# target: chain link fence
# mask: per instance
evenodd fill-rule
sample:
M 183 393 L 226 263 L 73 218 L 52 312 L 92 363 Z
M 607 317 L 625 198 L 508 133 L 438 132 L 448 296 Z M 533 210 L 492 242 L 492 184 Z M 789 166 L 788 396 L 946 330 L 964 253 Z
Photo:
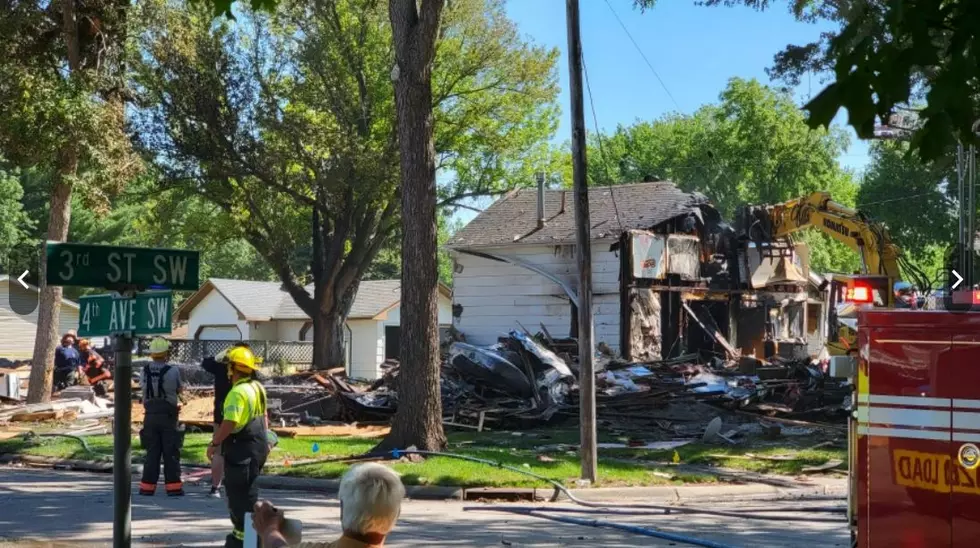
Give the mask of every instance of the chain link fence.
M 239 342 L 244 342 L 249 345 L 255 355 L 262 358 L 264 366 L 274 366 L 280 364 L 287 364 L 298 370 L 308 369 L 312 367 L 313 359 L 313 343 L 302 341 L 278 341 L 250 340 L 244 341 L 222 340 L 170 339 L 171 347 L 170 360 L 176 363 L 191 364 L 200 363 L 204 358 L 215 355 Z M 137 355 L 148 355 L 151 337 L 139 338 L 137 344 Z

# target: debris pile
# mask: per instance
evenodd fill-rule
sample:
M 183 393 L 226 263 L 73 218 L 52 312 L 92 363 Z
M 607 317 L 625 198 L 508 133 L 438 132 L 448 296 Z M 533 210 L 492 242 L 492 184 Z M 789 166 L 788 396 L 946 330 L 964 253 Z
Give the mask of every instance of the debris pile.
M 459 426 L 473 426 L 481 430 L 485 423 L 499 424 L 504 421 L 515 424 L 531 421 L 549 421 L 567 404 L 576 379 L 566 363 L 553 352 L 522 332 L 514 331 L 498 344 L 488 348 L 474 346 L 463 342 L 453 342 L 448 349 L 448 358 L 441 367 L 440 382 L 444 421 Z M 334 374 L 315 375 L 319 384 L 340 398 L 340 420 L 373 421 L 389 419 L 397 410 L 401 367 L 391 363 L 380 380 L 365 388 L 353 387 Z

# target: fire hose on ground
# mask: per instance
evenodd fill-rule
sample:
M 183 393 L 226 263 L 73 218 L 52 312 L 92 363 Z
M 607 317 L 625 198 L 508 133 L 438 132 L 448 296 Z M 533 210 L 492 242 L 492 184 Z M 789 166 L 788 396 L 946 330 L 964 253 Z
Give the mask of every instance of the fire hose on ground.
M 402 455 L 413 454 L 424 456 L 438 456 L 480 463 L 525 475 L 550 484 L 556 490 L 551 501 L 556 501 L 560 492 L 574 503 L 588 508 L 601 509 L 608 513 L 628 513 L 634 515 L 651 515 L 651 512 L 635 510 L 656 510 L 658 515 L 668 514 L 673 511 L 677 512 L 774 521 L 810 521 L 842 523 L 840 519 L 814 518 L 797 518 L 789 516 L 777 516 L 689 507 L 677 507 L 654 505 L 606 505 L 580 500 L 563 485 L 552 479 L 491 460 L 449 453 L 408 449 L 390 451 L 391 458 L 399 459 Z M 666 532 L 644 527 L 601 520 L 549 515 L 548 513 L 583 513 L 587 510 L 571 509 L 527 507 L 465 507 L 464 511 L 481 510 L 500 511 L 584 526 L 610 528 L 638 535 L 650 537 L 707 548 L 732 548 L 729 545 L 679 534 Z
M 831 518 L 780 516 L 766 515 L 770 510 L 762 510 L 763 513 L 752 513 L 737 511 L 714 510 L 706 508 L 643 504 L 618 504 L 614 505 L 590 502 L 577 498 L 570 490 L 560 483 L 552 479 L 524 470 L 491 460 L 449 453 L 417 450 L 394 450 L 389 453 L 395 460 L 406 454 L 416 454 L 424 456 L 438 456 L 480 463 L 525 475 L 547 483 L 555 489 L 555 493 L 549 501 L 554 502 L 558 500 L 559 493 L 565 495 L 572 503 L 589 508 L 604 509 L 655 510 L 658 514 L 681 513 L 688 513 L 773 521 L 804 521 L 841 523 L 845 520 Z M 822 511 L 830 510 L 822 506 Z

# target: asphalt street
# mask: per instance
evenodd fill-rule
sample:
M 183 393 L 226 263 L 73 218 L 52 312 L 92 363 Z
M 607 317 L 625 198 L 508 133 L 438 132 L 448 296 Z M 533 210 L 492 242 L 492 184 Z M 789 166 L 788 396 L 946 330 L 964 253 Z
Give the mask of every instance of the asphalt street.
M 7 467 L 0 467 L 0 547 L 66 548 L 70 546 L 110 546 L 112 537 L 112 483 L 109 475 Z M 604 528 L 554 522 L 534 517 L 501 513 L 490 510 L 513 505 L 460 502 L 407 501 L 397 528 L 386 545 L 394 548 L 432 546 L 471 547 L 594 547 L 622 548 L 642 546 L 676 546 L 680 544 Z M 707 539 L 730 546 L 772 546 L 843 547 L 849 543 L 845 524 L 804 521 L 761 521 L 738 518 L 673 513 L 668 515 L 610 515 L 597 511 L 586 514 L 563 514 L 579 518 L 604 520 Z M 230 527 L 224 501 L 206 497 L 206 486 L 188 486 L 188 496 L 178 498 L 133 496 L 133 546 L 220 546 Z M 339 504 L 333 496 L 301 492 L 267 490 L 261 495 L 304 523 L 304 540 L 317 541 L 333 540 L 339 535 Z M 801 504 L 798 500 L 712 504 L 715 509 L 738 509 L 746 506 L 791 509 Z M 545 508 L 575 508 L 568 505 L 539 505 Z M 805 516 L 796 511 L 781 516 Z M 839 503 L 821 502 L 825 506 Z

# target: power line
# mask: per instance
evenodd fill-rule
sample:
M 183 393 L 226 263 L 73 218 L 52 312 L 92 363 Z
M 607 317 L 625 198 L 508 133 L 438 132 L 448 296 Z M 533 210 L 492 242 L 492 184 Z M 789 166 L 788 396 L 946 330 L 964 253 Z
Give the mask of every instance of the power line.
M 855 207 L 865 207 L 871 205 L 875 205 L 894 202 L 906 200 L 913 198 L 932 195 L 936 192 L 930 191 L 917 194 L 904 196 L 899 198 L 889 199 L 859 204 Z
M 674 104 L 678 111 L 682 110 L 680 106 L 667 87 L 664 81 L 645 54 L 611 4 L 608 0 L 604 0 L 607 6 L 614 16 L 634 46 L 637 51 L 650 69 L 668 96 Z
M 598 124 L 597 116 L 586 63 L 585 63 L 584 48 L 582 54 L 582 63 L 586 88 L 588 95 L 597 138 L 599 146 L 600 156 L 603 165 L 606 171 L 606 176 L 609 181 L 610 196 L 614 208 L 615 216 L 621 232 L 625 230 L 619 212 L 614 189 L 615 186 L 608 171 L 609 167 L 606 158 L 603 145 L 603 139 Z

